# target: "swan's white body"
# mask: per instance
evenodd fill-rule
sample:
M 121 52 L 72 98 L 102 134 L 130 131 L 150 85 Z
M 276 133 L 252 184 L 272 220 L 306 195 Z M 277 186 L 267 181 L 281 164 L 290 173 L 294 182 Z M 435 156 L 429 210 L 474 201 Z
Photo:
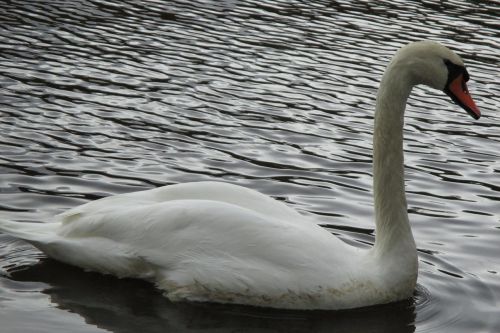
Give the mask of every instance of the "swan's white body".
M 294 309 L 344 309 L 389 302 L 411 297 L 417 279 L 417 259 L 415 245 L 408 221 L 404 191 L 402 133 L 404 107 L 412 86 L 418 83 L 404 64 L 424 52 L 443 53 L 456 62 L 461 63 L 460 59 L 449 50 L 436 43 L 414 43 L 400 50 L 386 72 L 379 92 L 374 139 L 374 187 L 377 234 L 375 246 L 369 250 L 362 250 L 348 245 L 286 205 L 262 194 L 239 186 L 215 182 L 187 183 L 109 197 L 82 205 L 56 216 L 49 223 L 17 223 L 0 220 L 0 230 L 30 242 L 52 258 L 87 269 L 127 277 L 143 278 L 154 282 L 172 300 L 208 301 Z M 444 85 L 438 77 L 439 82 L 430 85 Z

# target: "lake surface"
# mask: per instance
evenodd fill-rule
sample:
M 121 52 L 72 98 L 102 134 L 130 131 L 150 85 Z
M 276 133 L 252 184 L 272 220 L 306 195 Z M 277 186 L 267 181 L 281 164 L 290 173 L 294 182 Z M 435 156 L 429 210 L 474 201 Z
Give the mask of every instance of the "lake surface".
M 500 332 L 500 152 L 499 7 L 496 1 L 372 1 L 137 1 L 130 0 L 12 1 L 0 2 L 0 217 L 18 221 L 42 221 L 73 206 L 110 195 L 188 181 L 217 180 L 246 186 L 282 200 L 353 245 L 366 248 L 374 243 L 371 183 L 372 124 L 376 90 L 386 64 L 397 48 L 412 40 L 433 39 L 447 44 L 463 57 L 471 76 L 469 88 L 484 116 L 476 122 L 440 92 L 416 87 L 407 107 L 405 131 L 406 186 L 411 223 L 419 251 L 419 278 L 414 297 L 407 301 L 351 311 L 331 312 L 283 311 L 208 304 L 173 304 L 147 283 L 90 273 L 46 259 L 40 252 L 25 243 L 0 233 L 0 332 L 9 332 L 468 332 Z

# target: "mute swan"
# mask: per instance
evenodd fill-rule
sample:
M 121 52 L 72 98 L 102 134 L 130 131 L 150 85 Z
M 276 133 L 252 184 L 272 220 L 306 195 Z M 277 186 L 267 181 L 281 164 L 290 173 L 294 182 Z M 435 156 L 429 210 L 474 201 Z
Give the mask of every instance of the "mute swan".
M 446 47 L 436 42 L 413 42 L 398 50 L 385 72 L 377 95 L 374 135 L 374 199 L 376 230 L 375 246 L 368 251 L 348 245 L 315 223 L 284 204 L 255 191 L 238 186 L 215 182 L 186 183 L 108 197 L 79 206 L 56 216 L 48 223 L 22 223 L 0 220 L 0 231 L 25 240 L 53 258 L 89 270 L 152 281 L 173 301 L 205 301 L 291 309 L 345 309 L 391 302 L 411 297 L 417 280 L 417 260 L 416 247 L 409 224 L 404 188 L 403 141 L 403 116 L 405 105 L 413 86 L 423 84 L 442 90 L 477 120 L 481 113 L 471 98 L 466 86 L 469 76 L 461 59 Z

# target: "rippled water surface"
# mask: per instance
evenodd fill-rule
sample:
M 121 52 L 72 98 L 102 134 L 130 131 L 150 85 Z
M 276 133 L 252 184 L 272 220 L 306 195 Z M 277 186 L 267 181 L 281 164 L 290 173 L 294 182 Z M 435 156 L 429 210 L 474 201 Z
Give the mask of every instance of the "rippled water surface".
M 500 168 L 499 7 L 497 1 L 362 1 L 147 1 L 119 0 L 17 1 L 0 2 L 0 217 L 18 221 L 39 221 L 87 201 L 119 193 L 190 181 L 219 180 L 254 188 L 291 205 L 352 244 L 365 247 L 374 242 L 371 191 L 371 136 L 375 93 L 385 65 L 395 50 L 409 41 L 431 39 L 444 42 L 463 56 L 471 76 L 469 87 L 484 116 L 475 122 L 441 92 L 415 88 L 407 110 L 405 133 L 407 193 L 412 226 L 419 251 L 419 284 L 413 300 L 347 312 L 292 312 L 232 306 L 171 303 L 147 283 L 90 273 L 46 259 L 38 250 L 0 233 L 0 332 L 355 332 L 500 332 Z

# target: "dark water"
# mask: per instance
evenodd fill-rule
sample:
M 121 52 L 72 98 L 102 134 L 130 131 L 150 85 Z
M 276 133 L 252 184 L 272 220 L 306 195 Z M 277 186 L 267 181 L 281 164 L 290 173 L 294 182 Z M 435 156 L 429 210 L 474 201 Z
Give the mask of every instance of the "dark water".
M 90 273 L 45 259 L 36 249 L 5 235 L 0 235 L 0 332 L 468 332 L 500 332 L 500 153 L 499 6 L 497 1 L 364 1 L 100 1 L 1 1 L 0 7 L 0 217 L 20 221 L 39 221 L 76 205 L 109 195 L 187 181 L 222 180 L 256 189 L 286 202 L 306 214 L 313 215 L 330 230 L 352 244 L 363 246 L 374 243 L 371 192 L 371 137 L 375 91 L 385 65 L 396 49 L 409 41 L 431 39 L 444 42 L 463 56 L 472 78 L 468 86 L 484 116 L 475 122 L 440 92 L 417 88 L 409 102 L 405 131 L 406 171 L 410 218 L 419 250 L 419 284 L 413 299 L 399 303 L 345 312 L 294 312 L 204 304 L 172 304 L 149 284 Z

